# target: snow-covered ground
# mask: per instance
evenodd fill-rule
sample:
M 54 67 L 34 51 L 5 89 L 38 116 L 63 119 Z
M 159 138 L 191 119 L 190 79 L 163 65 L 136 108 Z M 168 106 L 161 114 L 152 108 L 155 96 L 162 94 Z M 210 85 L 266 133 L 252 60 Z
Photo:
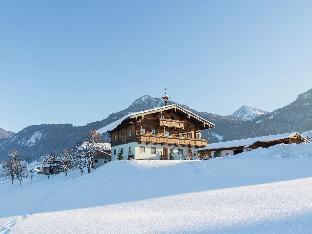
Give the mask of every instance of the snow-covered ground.
M 36 175 L 32 184 L 28 181 L 21 187 L 4 183 L 0 184 L 0 230 L 4 233 L 163 233 L 192 233 L 196 232 L 209 233 L 311 233 L 312 227 L 312 144 L 278 146 L 268 149 L 261 149 L 235 156 L 204 161 L 123 161 L 113 162 L 95 170 L 91 174 L 79 176 L 73 173 L 68 176 L 60 175 L 52 177 L 48 180 L 45 176 Z

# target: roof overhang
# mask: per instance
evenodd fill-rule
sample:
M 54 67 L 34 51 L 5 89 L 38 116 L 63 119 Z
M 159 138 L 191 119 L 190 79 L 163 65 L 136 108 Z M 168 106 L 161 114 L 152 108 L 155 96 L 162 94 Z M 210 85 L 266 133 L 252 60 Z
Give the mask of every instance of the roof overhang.
M 210 128 L 214 128 L 215 126 L 213 123 L 207 120 L 187 109 L 175 104 L 171 104 L 173 105 L 169 105 L 161 107 L 148 110 L 134 113 L 129 114 L 129 118 L 134 118 L 143 117 L 150 114 L 157 113 L 172 109 L 180 111 L 184 113 L 190 117 L 191 118 L 193 118 L 203 123 L 205 127 Z
M 144 116 L 156 113 L 161 113 L 161 112 L 173 109 L 176 111 L 179 111 L 183 113 L 189 117 L 194 119 L 197 121 L 201 122 L 203 125 L 204 129 L 214 128 L 215 126 L 214 124 L 198 115 L 187 109 L 175 104 L 171 104 L 173 105 L 169 105 L 155 108 L 143 111 L 132 113 L 126 115 L 120 119 L 98 130 L 98 132 L 102 134 L 106 132 L 111 132 L 118 128 L 121 124 L 123 124 L 132 119 L 137 119 L 143 117 L 144 119 Z

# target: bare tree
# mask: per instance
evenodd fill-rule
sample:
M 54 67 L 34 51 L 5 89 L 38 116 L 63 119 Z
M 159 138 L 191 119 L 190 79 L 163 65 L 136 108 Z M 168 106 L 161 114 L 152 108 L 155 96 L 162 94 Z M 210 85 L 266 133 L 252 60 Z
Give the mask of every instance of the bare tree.
M 18 180 L 20 185 L 22 184 L 22 181 L 23 179 L 28 177 L 27 162 L 24 160 L 22 158 L 17 151 L 13 151 L 10 155 L 9 159 L 3 163 L 3 170 L 4 176 L 10 180 L 13 185 L 14 181 L 14 180 Z
M 89 143 L 98 143 L 102 141 L 101 136 L 96 130 L 92 130 L 88 133 L 87 140 Z
M 65 174 L 65 176 L 67 176 L 69 169 L 70 171 L 71 166 L 72 156 L 71 151 L 67 150 L 64 150 L 61 156 L 61 163 L 62 161 L 61 167 L 62 165 L 62 170 Z

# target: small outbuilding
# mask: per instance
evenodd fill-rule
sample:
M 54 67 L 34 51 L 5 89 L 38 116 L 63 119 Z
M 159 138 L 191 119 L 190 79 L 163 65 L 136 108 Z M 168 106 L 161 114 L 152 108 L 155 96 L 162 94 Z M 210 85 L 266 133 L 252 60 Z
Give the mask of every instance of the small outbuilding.
M 111 144 L 109 143 L 96 142 L 92 143 L 88 142 L 83 142 L 79 148 L 78 149 L 82 151 L 82 150 L 86 150 L 92 152 L 92 156 L 91 165 L 92 168 L 97 168 L 111 161 Z
M 279 144 L 295 144 L 306 143 L 311 142 L 307 138 L 296 132 L 291 132 L 293 133 L 288 133 L 273 135 L 259 137 L 230 141 L 215 143 L 210 144 L 206 147 L 198 150 L 199 157 L 203 159 L 207 159 L 217 157 L 221 157 L 229 155 L 235 155 L 244 152 L 259 148 L 267 148 Z

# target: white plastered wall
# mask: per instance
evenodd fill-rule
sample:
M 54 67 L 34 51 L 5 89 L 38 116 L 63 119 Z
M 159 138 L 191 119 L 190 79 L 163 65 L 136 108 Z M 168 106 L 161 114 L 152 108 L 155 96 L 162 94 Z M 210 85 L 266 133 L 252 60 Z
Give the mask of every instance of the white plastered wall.
M 135 159 L 142 160 L 158 160 L 163 153 L 163 147 L 168 147 L 168 153 L 170 153 L 172 149 L 173 156 L 175 160 L 185 159 L 188 155 L 189 148 L 187 147 L 178 146 L 170 145 L 166 145 L 144 144 L 140 144 L 137 142 L 133 142 L 131 143 L 125 144 L 112 147 L 112 160 L 116 160 L 117 158 L 118 153 L 122 148 L 123 152 L 123 157 L 124 159 L 128 159 L 129 151 L 129 147 L 131 150 L 131 154 L 134 154 Z M 192 154 L 193 156 L 197 156 L 197 151 L 195 148 L 191 148 L 192 150 Z M 151 154 L 152 147 L 156 147 L 156 154 Z M 145 147 L 145 152 L 141 152 L 141 146 Z M 183 149 L 183 154 L 179 154 L 179 149 Z

